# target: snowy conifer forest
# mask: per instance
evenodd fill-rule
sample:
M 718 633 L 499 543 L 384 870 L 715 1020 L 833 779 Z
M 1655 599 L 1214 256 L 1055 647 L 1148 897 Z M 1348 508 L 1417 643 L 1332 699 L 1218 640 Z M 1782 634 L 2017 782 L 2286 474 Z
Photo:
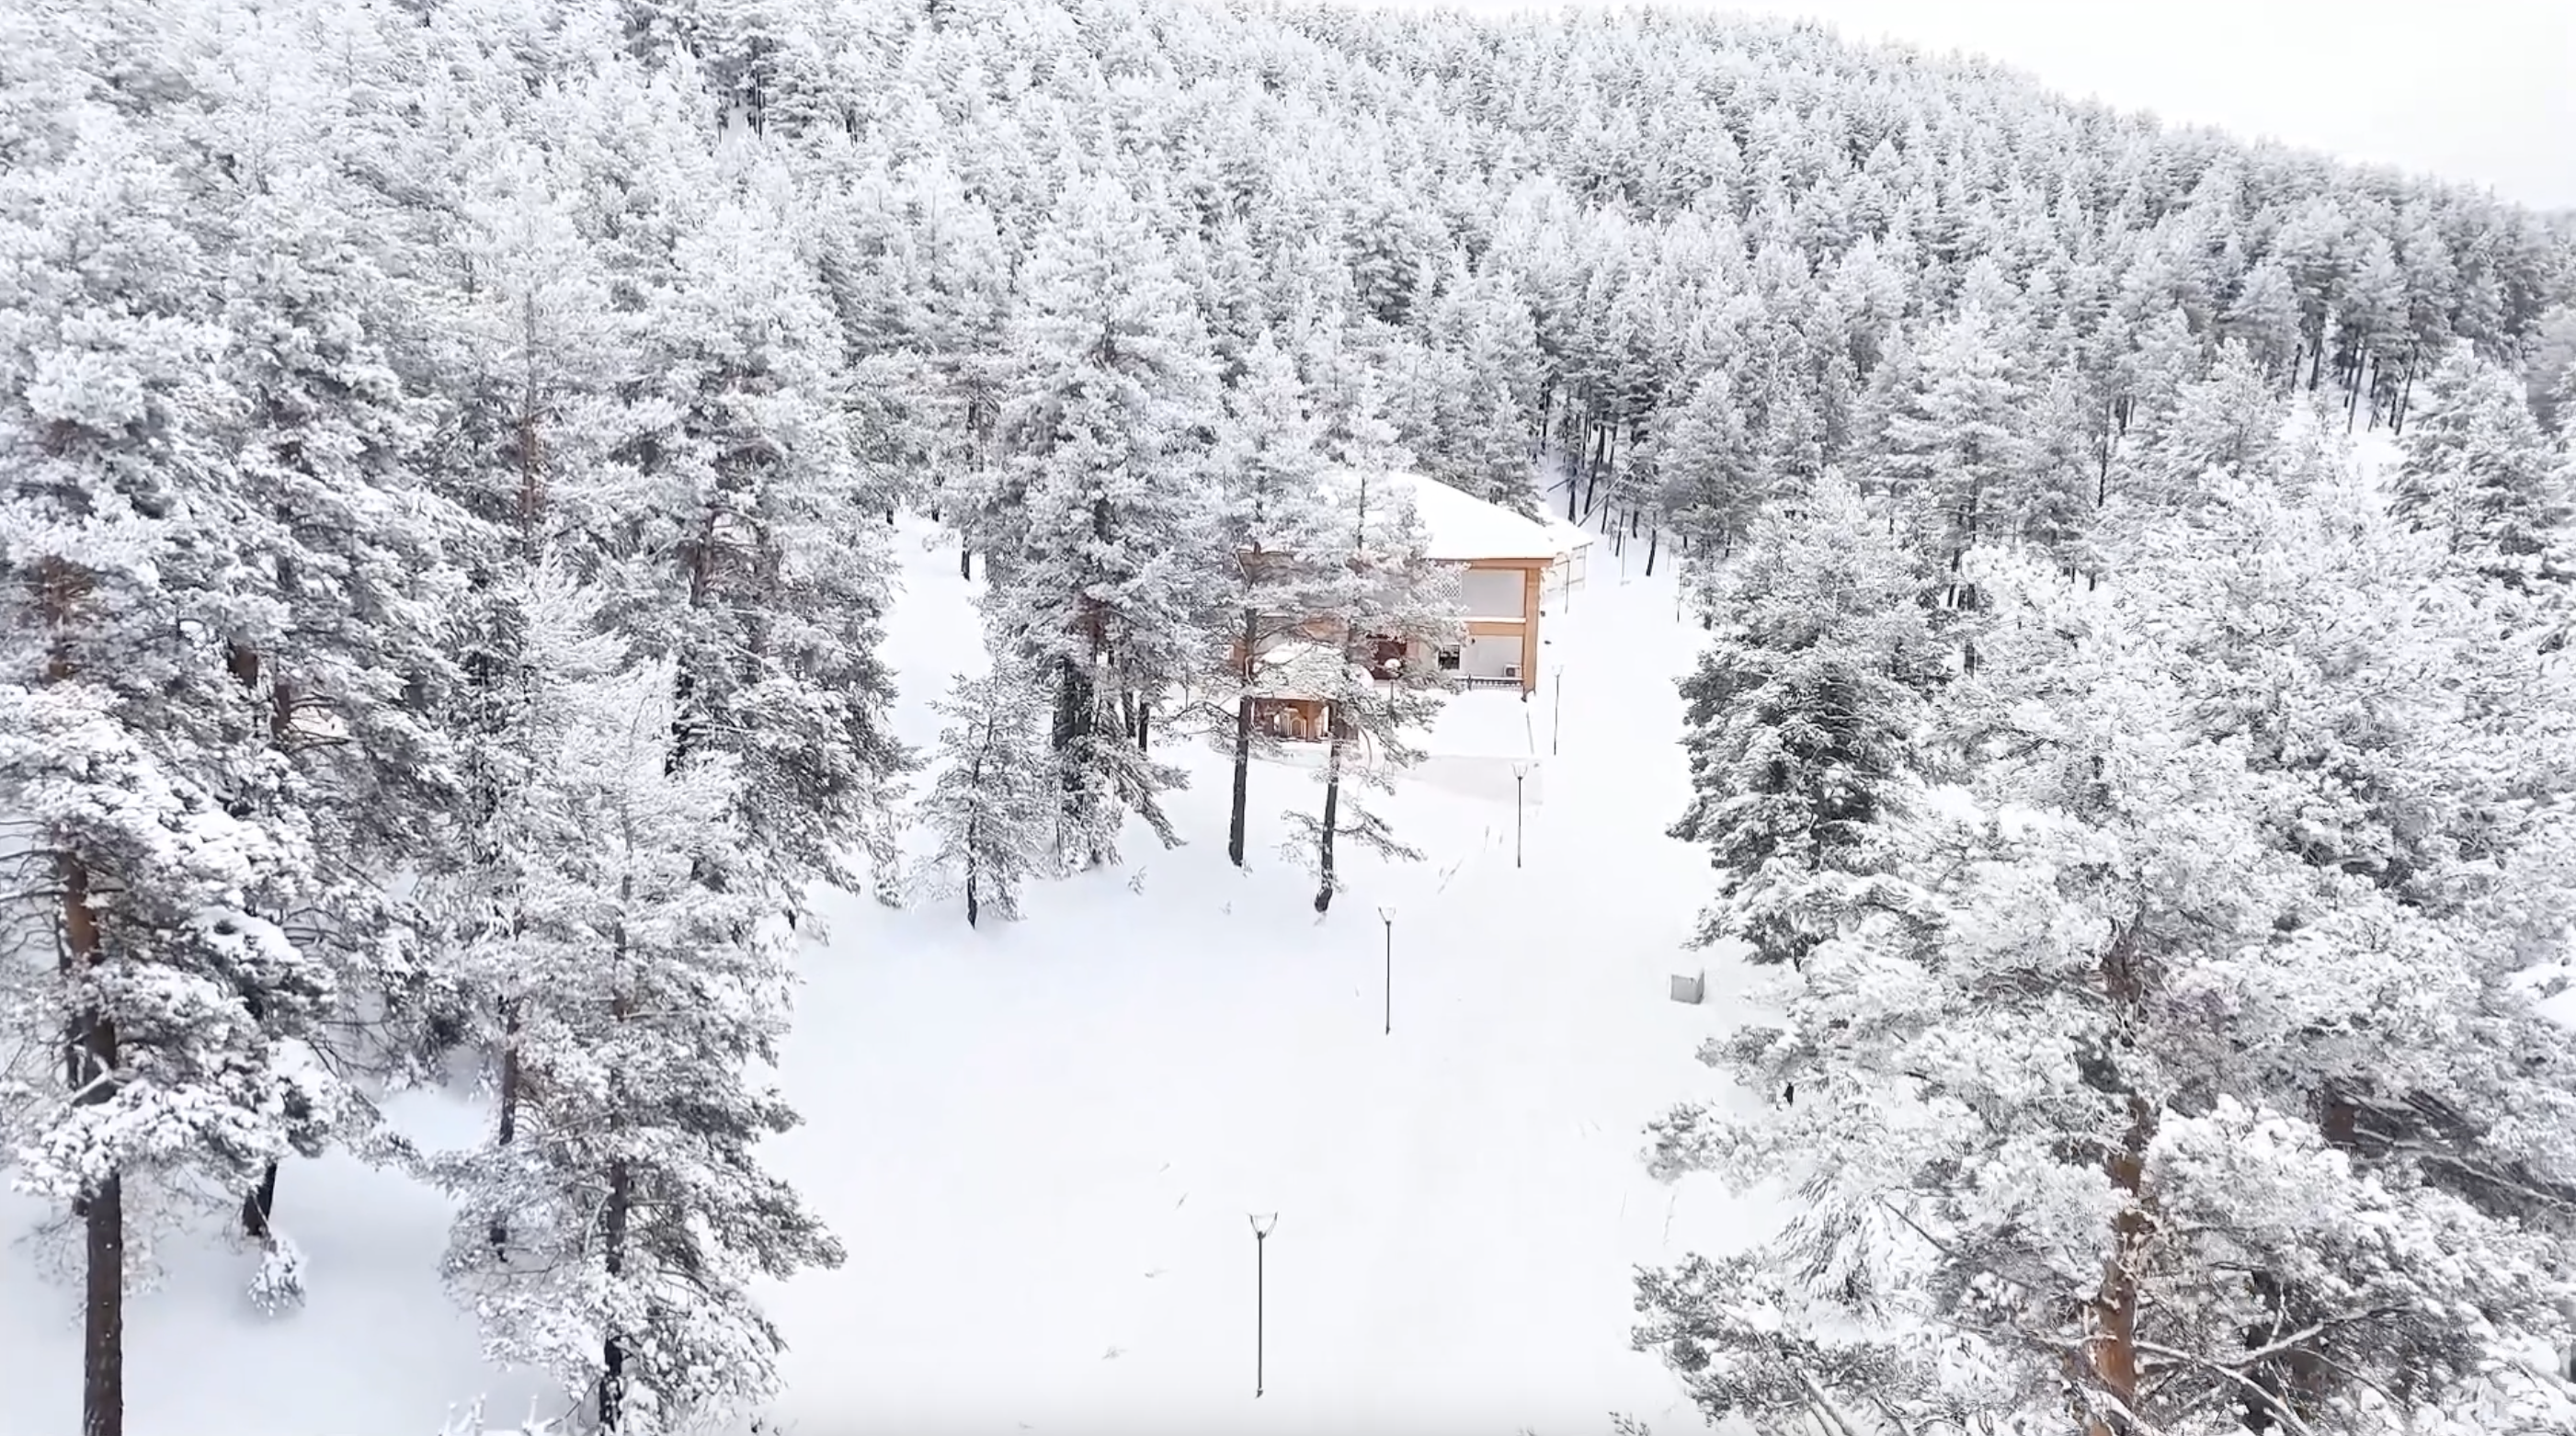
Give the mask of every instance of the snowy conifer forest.
M 1819 27 L 1638 10 L 1502 20 L 1239 0 L 41 0 L 0 7 L 0 1080 L 0 1436 L 1348 1430 L 2146 1436 L 2576 1436 L 2576 954 L 2576 224 L 2460 187 L 2072 102 L 1986 63 L 1845 43 Z M 1590 541 L 1583 577 L 1550 570 L 1547 675 L 1482 693 L 1424 654 L 1479 641 L 1416 482 Z

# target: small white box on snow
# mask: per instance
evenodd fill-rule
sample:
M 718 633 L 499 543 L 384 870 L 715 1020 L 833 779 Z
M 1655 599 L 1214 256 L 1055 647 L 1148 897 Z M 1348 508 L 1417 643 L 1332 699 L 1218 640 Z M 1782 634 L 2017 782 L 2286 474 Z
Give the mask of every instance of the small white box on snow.
M 1671 999 L 1677 1002 L 1696 1005 L 1703 1002 L 1705 994 L 1705 973 L 1692 975 L 1672 975 L 1671 980 Z

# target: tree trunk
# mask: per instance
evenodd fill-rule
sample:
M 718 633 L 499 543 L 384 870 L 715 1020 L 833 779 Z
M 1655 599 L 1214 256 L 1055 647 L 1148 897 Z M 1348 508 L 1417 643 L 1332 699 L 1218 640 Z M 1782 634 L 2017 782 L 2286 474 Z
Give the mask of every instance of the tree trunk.
M 1055 699 L 1050 735 L 1051 751 L 1062 753 L 1088 733 L 1091 725 L 1091 695 L 1089 679 L 1081 667 L 1070 658 L 1059 658 Z
M 83 1436 L 121 1436 L 124 1417 L 122 1387 L 124 1254 L 121 1174 L 112 1171 L 75 1205 L 85 1225 L 84 1394 Z M 79 1038 L 69 1064 L 76 1105 L 103 1105 L 113 1094 L 118 1055 L 115 1028 L 107 1016 L 92 1007 L 76 1019 Z M 58 861 L 63 884 L 64 966 L 69 972 L 96 968 L 105 958 L 86 863 L 68 853 Z
M 606 1273 L 612 1282 L 623 1274 L 625 1252 L 633 1202 L 631 1166 L 620 1159 L 610 1166 L 610 1191 L 603 1216 L 604 1230 L 603 1252 Z M 614 1431 L 620 1426 L 626 1358 L 625 1344 L 621 1335 L 613 1330 L 605 1338 L 603 1348 L 603 1376 L 600 1384 L 598 1416 L 602 1430 Z
M 1319 833 L 1319 887 L 1313 906 L 1319 914 L 1328 910 L 1334 893 L 1334 842 L 1338 813 L 1339 786 L 1344 750 L 1343 730 L 1338 705 L 1328 705 L 1326 719 L 1330 737 L 1321 825 Z
M 1585 465 L 1581 510 L 1588 516 L 1594 509 L 1600 472 L 1606 457 L 1607 430 L 1595 425 L 1589 437 L 1590 456 Z
M 241 1219 L 245 1235 L 255 1240 L 266 1242 L 271 1235 L 270 1219 L 273 1213 L 279 1163 L 272 1160 L 266 1164 L 261 1179 L 245 1197 L 241 1209 Z
M 2403 378 L 2391 418 L 2391 434 L 2394 439 L 2402 437 L 2404 423 L 2411 398 L 2411 386 L 2418 353 L 2418 348 L 2410 347 Z
M 2089 1332 L 2085 1357 L 2093 1384 L 2127 1411 L 2135 1412 L 2139 1382 L 2138 1321 L 2140 1296 L 2136 1267 L 2154 1227 L 2142 1190 L 2145 1153 L 2155 1134 L 2155 1113 L 2142 1096 L 2128 1093 L 2130 1122 L 2121 1145 L 2106 1160 L 2106 1173 L 2124 1196 L 2124 1206 L 2114 1220 L 2115 1247 L 2098 1293 L 2087 1309 Z M 2137 953 L 2136 918 L 2117 932 L 2100 965 L 2106 992 L 2115 1008 L 2133 1011 L 2143 996 Z M 2087 1436 L 2130 1436 L 2135 1422 L 2115 1416 L 2099 1416 L 2087 1423 Z
M 1228 853 L 1231 863 L 1239 868 L 1244 865 L 1247 827 L 1248 792 L 1248 775 L 1255 700 L 1246 694 L 1238 700 L 1233 758 Z
M 496 1148 L 508 1148 L 514 1140 L 517 1112 L 521 1095 L 521 1076 L 518 1040 L 521 1025 L 519 999 L 505 996 L 499 1004 L 503 1028 L 500 1077 L 498 1082 Z M 509 1228 L 505 1218 L 496 1216 L 489 1224 L 487 1238 L 496 1256 L 503 1254 L 508 1246 Z
M 961 579 L 972 580 L 972 550 L 971 545 L 961 540 L 960 549 L 960 563 L 959 572 Z
M 2107 505 L 2107 493 L 2115 447 L 2115 436 L 2111 425 L 2107 423 L 2102 433 L 2098 451 L 2099 464 L 2097 481 L 2096 506 L 2097 512 Z
M 73 1211 L 84 1223 L 83 1436 L 122 1436 L 125 1423 L 122 1380 L 124 1244 L 121 1173 L 113 1170 L 73 1202 Z M 107 960 L 89 865 L 79 853 L 65 847 L 54 861 L 61 886 L 59 971 L 67 980 L 95 970 Z M 79 1106 L 103 1105 L 114 1095 L 119 1053 L 113 1019 L 93 1005 L 67 1016 L 64 1069 L 70 1101 Z M 87 575 L 56 558 L 39 561 L 35 581 L 37 606 L 51 637 L 45 675 L 48 685 L 74 677 L 77 665 L 66 632 L 72 605 L 89 585 Z
M 240 1215 L 245 1236 L 265 1243 L 270 1238 L 279 1164 L 273 1160 L 265 1164 L 260 1180 L 244 1198 Z M 294 689 L 281 678 L 269 687 L 269 724 L 271 744 L 282 751 L 287 747 L 292 725 Z M 227 645 L 227 667 L 232 677 L 248 691 L 258 693 L 264 664 L 256 648 L 235 640 Z M 259 1020 L 264 1014 L 254 993 L 246 998 L 252 1019 Z
M 1645 576 L 1652 577 L 1659 543 L 1660 526 L 1648 529 L 1648 548 L 1645 559 Z
M 113 1172 L 88 1194 L 85 1214 L 85 1298 L 83 1436 L 122 1436 L 125 1422 L 122 1383 L 124 1256 L 121 1177 Z M 103 1021 L 93 1029 L 92 1057 L 113 1063 L 115 1038 Z
M 978 883 L 982 834 L 981 820 L 970 812 L 963 837 L 964 857 L 963 890 L 967 920 L 971 929 L 976 926 L 979 915 Z M 979 791 L 982 786 L 983 764 L 979 756 L 971 772 Z M 988 747 L 997 740 L 993 725 L 989 720 L 981 740 Z

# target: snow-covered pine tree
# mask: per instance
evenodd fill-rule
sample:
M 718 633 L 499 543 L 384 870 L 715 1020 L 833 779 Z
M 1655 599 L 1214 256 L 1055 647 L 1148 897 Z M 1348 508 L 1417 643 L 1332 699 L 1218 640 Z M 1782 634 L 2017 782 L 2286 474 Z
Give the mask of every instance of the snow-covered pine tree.
M 1670 835 L 1707 846 L 1720 877 L 1717 898 L 1701 919 L 1697 942 L 1742 939 L 1755 963 L 1795 962 L 1833 931 L 1853 882 L 1885 871 L 1892 857 L 1886 826 L 1912 806 L 1921 758 L 1911 749 L 1926 685 L 1942 664 L 1920 603 L 1921 580 L 1877 513 L 1848 484 L 1830 476 L 1802 503 L 1770 512 L 1756 523 L 1750 543 L 1700 598 L 1716 629 L 1714 642 L 1682 685 L 1693 798 Z
M 510 110 L 480 110 L 488 127 L 459 138 L 455 224 L 445 239 L 461 291 L 442 298 L 443 424 L 426 462 L 440 491 L 473 517 L 459 547 L 468 587 L 441 630 L 456 653 L 463 681 L 441 697 L 438 717 L 454 733 L 464 800 L 450 817 L 458 836 L 415 854 L 414 897 L 440 952 L 391 988 L 387 1014 L 424 1078 L 443 1078 L 455 1047 L 488 1053 L 495 1108 L 493 1144 L 505 1148 L 517 1138 L 523 1089 L 519 1045 L 522 1003 L 545 982 L 543 969 L 518 963 L 511 953 L 537 895 L 512 827 L 534 763 L 529 693 L 541 679 L 526 652 L 528 592 L 542 554 L 567 532 L 604 531 L 601 471 L 629 431 L 629 419 L 613 397 L 618 360 L 632 354 L 631 319 L 610 302 L 611 279 L 583 232 L 576 204 L 584 179 L 572 157 L 527 143 L 511 130 L 528 122 Z M 496 1249 L 508 1246 L 506 1221 L 487 1234 Z
M 1147 756 L 1153 707 L 1205 661 L 1211 578 L 1218 571 L 1203 475 L 1205 436 L 1219 411 L 1204 334 L 1143 207 L 1115 180 L 1101 176 L 1068 193 L 1023 271 L 1024 301 L 1014 321 L 1016 375 L 1003 423 L 1024 522 L 1020 549 L 993 557 L 985 610 L 997 664 L 1017 665 L 1048 682 L 1054 693 L 1050 743 L 1059 767 L 1061 849 L 1077 867 L 1115 862 L 1125 817 L 1134 813 L 1167 845 L 1178 841 L 1159 796 L 1185 779 L 1181 771 Z
M 1227 856 L 1237 866 L 1244 864 L 1251 759 L 1276 747 L 1278 740 L 1255 720 L 1258 701 L 1280 689 L 1283 677 L 1309 666 L 1303 661 L 1314 645 L 1330 556 L 1347 547 L 1325 493 L 1322 427 L 1311 413 L 1292 358 L 1265 332 L 1245 350 L 1241 377 L 1226 395 L 1228 419 L 1215 456 L 1216 522 L 1227 563 L 1222 572 L 1221 623 L 1227 642 L 1209 691 L 1223 710 L 1218 722 L 1230 733 L 1233 768 Z
M 1399 442 L 1398 430 L 1387 414 L 1385 382 L 1339 311 L 1325 311 L 1305 331 L 1297 347 L 1300 370 L 1318 431 L 1318 443 L 1332 466 L 1357 473 L 1382 473 L 1407 468 L 1413 459 Z
M 2002 527 L 1991 510 L 2027 466 L 2022 428 L 2023 393 L 2015 362 L 1999 336 L 2003 318 L 1973 304 L 1934 331 L 1916 350 L 1915 386 L 1886 421 L 1877 469 L 1896 496 L 1899 525 L 1930 556 L 1955 574 L 1966 552 Z
M 0 1132 L 19 1186 L 78 1224 L 85 1289 L 83 1436 L 119 1436 L 123 1428 L 124 1298 L 129 1266 L 148 1259 L 148 1240 L 128 1214 L 212 1195 L 229 1206 L 312 1129 L 331 1123 L 342 1090 L 315 1054 L 333 998 L 332 971 L 263 915 L 296 912 L 316 890 L 310 798 L 270 739 L 271 706 L 228 669 L 224 636 L 278 620 L 275 578 L 242 561 L 271 520 L 246 500 L 232 461 L 244 409 L 220 316 L 221 208 L 205 196 L 202 157 L 182 142 L 172 113 L 202 101 L 187 80 L 204 54 L 142 6 L 83 14 L 77 35 L 37 31 L 50 89 L 45 111 L 0 111 L 10 155 L 0 179 L 0 296 L 0 571 L 0 813 L 7 817 L 12 916 L 0 956 L 0 1039 L 35 1058 L 0 1080 Z M 120 96 L 120 79 L 151 74 L 150 95 Z
M 1710 369 L 1692 383 L 1682 404 L 1663 419 L 1653 439 L 1652 458 L 1659 506 L 1676 532 L 1686 539 L 1698 571 L 1734 550 L 1768 496 L 1760 491 L 1757 458 L 1729 377 L 1723 369 Z
M 1455 572 L 1425 558 L 1427 540 L 1408 489 L 1383 471 L 1339 469 L 1327 481 L 1339 540 L 1321 552 L 1327 561 L 1312 599 L 1320 659 L 1300 671 L 1301 691 L 1324 701 L 1327 743 L 1320 813 L 1288 810 L 1291 835 L 1281 851 L 1319 876 L 1314 910 L 1324 913 L 1340 888 L 1337 842 L 1345 839 L 1382 858 L 1410 861 L 1420 858 L 1365 801 L 1364 790 L 1391 791 L 1396 774 L 1421 758 L 1413 736 L 1429 727 L 1454 682 L 1436 663 L 1437 652 L 1460 641 L 1465 630 Z
M 973 531 L 1000 497 L 991 485 L 1010 265 L 991 208 L 970 191 L 939 152 L 890 168 L 879 135 L 865 140 L 834 129 L 801 137 L 793 166 L 812 201 L 803 220 L 814 262 L 842 324 L 852 376 L 849 394 L 871 505 L 911 501 L 958 531 L 966 556 L 986 543 Z
M 237 339 L 226 356 L 245 406 L 234 468 L 248 519 L 235 554 L 277 597 L 272 608 L 244 612 L 223 639 L 233 676 L 268 706 L 268 739 L 292 770 L 316 823 L 317 887 L 298 912 L 273 914 L 304 950 L 332 965 L 351 1028 L 371 1028 L 391 984 L 423 960 L 422 945 L 387 877 L 425 863 L 459 803 L 446 736 L 419 694 L 452 689 L 457 673 L 441 642 L 441 611 L 462 595 L 447 543 L 470 526 L 421 463 L 433 411 L 421 392 L 439 311 L 410 286 L 428 260 L 400 206 L 354 179 L 361 151 L 375 164 L 411 158 L 394 97 L 404 85 L 411 29 L 295 8 L 242 14 L 224 30 L 224 63 L 208 72 L 225 88 L 192 138 L 209 152 L 229 237 L 223 322 Z M 270 1250 L 258 1291 L 264 1303 L 293 1298 L 294 1251 L 273 1223 L 279 1173 L 273 1163 L 241 1201 L 242 1229 Z M 381 1067 L 369 1033 L 334 1053 L 334 1067 Z M 339 1134 L 308 1124 L 296 1148 L 311 1156 L 324 1141 Z M 342 1109 L 363 1122 L 373 1109 L 353 1100 Z
M 1981 558 L 1970 569 L 1994 601 L 1993 660 L 1952 690 L 1941 725 L 1983 757 L 1964 812 L 1899 828 L 1903 874 L 1774 993 L 1781 1011 L 1703 1052 L 1752 1089 L 1800 1085 L 1798 1105 L 1745 1120 L 1685 1107 L 1657 1125 L 1656 1169 L 1797 1182 L 1805 1204 L 1782 1235 L 1735 1261 L 1691 1263 L 1641 1280 L 1642 1343 L 1665 1349 L 1705 1409 L 1779 1426 L 1818 1408 L 1865 1432 L 1966 1418 L 2113 1433 L 2576 1431 L 2576 1392 L 2559 1375 L 2572 1292 L 2564 1244 L 2576 1227 L 2576 1072 L 2520 979 L 2526 965 L 2564 961 L 2569 919 L 2565 810 L 2512 797 L 2531 782 L 2564 784 L 2576 751 L 2565 724 L 2509 718 L 2501 694 L 2564 708 L 2565 668 L 2535 659 L 2356 486 L 2297 505 L 2260 483 L 2227 482 L 2198 521 L 2172 520 L 2145 535 L 2117 582 L 2088 593 L 2029 559 Z
M 617 50 L 614 30 L 572 28 L 563 43 L 583 46 L 582 83 L 546 90 L 535 120 L 570 142 L 487 169 L 503 191 L 483 221 L 497 353 L 506 382 L 469 410 L 498 443 L 466 481 L 512 536 L 486 563 L 476 857 L 453 885 L 465 989 L 492 997 L 501 1054 L 499 1121 L 490 1141 L 442 1171 L 464 1213 L 450 1251 L 451 1278 L 481 1314 L 495 1355 L 540 1364 L 594 1391 L 602 1424 L 648 1431 L 765 1396 L 779 1338 L 750 1302 L 746 1281 L 837 1259 L 837 1247 L 752 1150 L 796 1117 L 747 1070 L 770 1059 L 786 1022 L 790 936 L 818 879 L 857 885 L 844 853 L 855 843 L 891 882 L 890 786 L 908 758 L 885 734 L 888 684 L 873 647 L 884 600 L 883 524 L 864 509 L 842 401 L 842 336 L 779 220 L 776 176 L 725 172 L 707 152 L 717 128 L 683 60 L 653 73 Z M 673 805 L 683 816 L 628 831 L 603 855 L 559 852 L 567 810 L 604 823 L 610 802 Z M 607 972 L 557 991 L 554 965 L 523 959 L 521 945 L 549 942 Z M 578 602 L 537 588 L 540 555 L 562 562 Z M 560 725 L 599 686 L 589 718 L 619 723 L 616 739 Z M 585 648 L 594 629 L 618 666 Z M 592 765 L 565 779 L 565 752 Z
M 1053 870 L 1055 785 L 1036 727 L 1047 696 L 1026 677 L 1002 668 L 979 678 L 958 678 L 950 695 L 933 706 L 952 722 L 941 731 L 936 758 L 937 774 L 919 808 L 918 821 L 936 837 L 938 846 L 921 865 L 918 886 L 928 896 L 962 893 L 968 925 L 975 926 L 986 909 L 1006 921 L 1018 918 L 1018 894 L 1027 880 Z
M 2196 500 L 2201 483 L 2212 470 L 2238 475 L 2269 471 L 2286 415 L 2250 349 L 2232 341 L 2219 347 L 2206 376 L 2183 386 L 2174 411 L 2146 461 L 2155 477 L 2155 496 L 2161 508 L 2179 507 Z
M 1516 397 L 1506 388 L 1497 384 L 1481 406 L 1473 411 L 1473 425 L 1460 435 L 1453 464 L 1458 486 L 1470 494 L 1525 516 L 1535 516 L 1538 505 L 1530 447 L 1531 421 Z
M 2565 549 L 2570 502 L 2560 464 L 2525 400 L 2520 383 L 2508 372 L 2484 361 L 2462 344 L 2426 375 L 2402 443 L 2403 458 L 2391 481 L 2391 507 L 2414 525 L 2441 534 L 2458 560 L 2517 587 L 2559 572 L 2572 561 Z
M 760 840 L 730 882 L 758 884 L 791 920 L 801 920 L 810 884 L 820 879 L 891 900 L 898 877 L 893 815 L 900 779 L 914 761 L 888 726 L 894 681 L 876 649 L 890 595 L 888 537 L 863 468 L 854 460 L 839 336 L 812 274 L 796 261 L 784 219 L 761 185 L 738 184 L 719 194 L 700 223 L 674 246 L 670 279 L 641 314 L 645 405 L 654 422 L 619 455 L 636 466 L 633 492 L 618 508 L 635 553 L 655 560 L 621 625 L 645 652 L 677 659 L 682 719 L 672 734 L 675 763 L 701 752 L 725 752 L 745 768 L 746 819 Z M 853 852 L 874 864 L 872 878 L 851 866 Z
M 2010 537 L 2040 549 L 2071 574 L 2099 568 L 2093 520 L 2103 496 L 2099 435 L 2101 402 L 2070 360 L 2060 365 L 2031 399 L 2022 468 L 2009 499 Z
M 840 1249 L 788 1187 L 758 1169 L 751 1144 L 796 1122 L 780 1095 L 753 1079 L 784 1028 L 790 934 L 775 893 L 758 881 L 729 881 L 758 847 L 746 765 L 725 751 L 676 753 L 672 735 L 686 722 L 676 660 L 630 661 L 631 639 L 606 626 L 614 591 L 577 581 L 549 557 L 522 588 L 523 780 L 492 823 L 519 872 L 517 922 L 479 947 L 473 958 L 545 973 L 516 1006 L 517 1133 L 438 1160 L 432 1170 L 459 1202 L 445 1264 L 451 1288 L 477 1315 L 493 1359 L 534 1364 L 594 1397 L 600 1427 L 630 1433 L 669 1433 L 742 1411 L 772 1394 L 780 1336 L 752 1299 L 752 1281 L 839 1261 Z

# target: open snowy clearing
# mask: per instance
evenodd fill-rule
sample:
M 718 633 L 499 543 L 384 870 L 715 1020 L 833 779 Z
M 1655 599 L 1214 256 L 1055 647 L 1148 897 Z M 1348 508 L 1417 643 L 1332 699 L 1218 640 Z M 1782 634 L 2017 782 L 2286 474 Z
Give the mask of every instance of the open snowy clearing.
M 1631 1266 L 1739 1241 L 1758 1218 L 1708 1183 L 1658 1186 L 1637 1161 L 1643 1121 L 1714 1080 L 1690 1056 L 1723 1017 L 1735 972 L 1712 966 L 1710 1007 L 1669 1002 L 1668 975 L 1708 965 L 1681 949 L 1707 878 L 1698 853 L 1657 835 L 1685 794 L 1674 679 L 1696 645 L 1667 574 L 1629 576 L 1604 543 L 1566 613 L 1552 614 L 1540 693 L 1461 695 L 1388 811 L 1427 860 L 1402 868 L 1346 859 L 1352 886 L 1319 921 L 1308 876 L 1277 854 L 1285 807 L 1313 807 L 1320 789 L 1294 756 L 1254 772 L 1252 872 L 1225 863 L 1223 759 L 1192 745 L 1193 788 L 1173 805 L 1188 846 L 1166 853 L 1138 833 L 1126 869 L 1033 888 L 1026 922 L 969 930 L 951 903 L 892 913 L 861 899 L 832 898 L 828 940 L 812 948 L 783 1080 L 809 1124 L 769 1150 L 850 1248 L 846 1266 L 774 1288 L 766 1299 L 790 1342 L 779 1425 L 795 1433 L 1384 1431 L 1598 1433 L 1617 1409 L 1670 1433 L 1705 1429 L 1660 1364 L 1627 1348 Z M 487 1393 L 495 1420 L 520 1415 L 539 1383 L 486 1368 L 434 1275 L 445 1219 L 435 1193 L 340 1158 L 288 1168 L 280 1225 L 306 1249 L 311 1296 L 301 1313 L 266 1321 L 241 1296 L 256 1259 L 195 1238 L 173 1248 L 165 1283 L 130 1315 L 131 1430 L 139 1436 L 391 1436 L 433 1430 L 447 1407 Z M 19 1242 L 0 1269 L 0 1432 L 56 1432 L 77 1425 L 78 1336 L 72 1291 L 38 1281 L 34 1248 Z M 967 586 L 925 526 L 904 527 L 905 582 L 887 648 L 905 684 L 903 736 L 927 744 L 937 725 L 925 703 L 982 654 Z M 397 1110 L 425 1145 L 464 1142 L 483 1117 L 468 1103 L 417 1095 Z M 1256 1401 L 1253 1212 L 1279 1214 L 1265 1262 L 1264 1393 Z M 1524 789 L 1523 867 L 1514 866 L 1514 756 L 1536 759 Z M 1392 1035 L 1382 1031 L 1389 994 L 1381 905 L 1393 906 Z M 23 1232 L 34 1211 L 7 1197 L 0 1218 Z

